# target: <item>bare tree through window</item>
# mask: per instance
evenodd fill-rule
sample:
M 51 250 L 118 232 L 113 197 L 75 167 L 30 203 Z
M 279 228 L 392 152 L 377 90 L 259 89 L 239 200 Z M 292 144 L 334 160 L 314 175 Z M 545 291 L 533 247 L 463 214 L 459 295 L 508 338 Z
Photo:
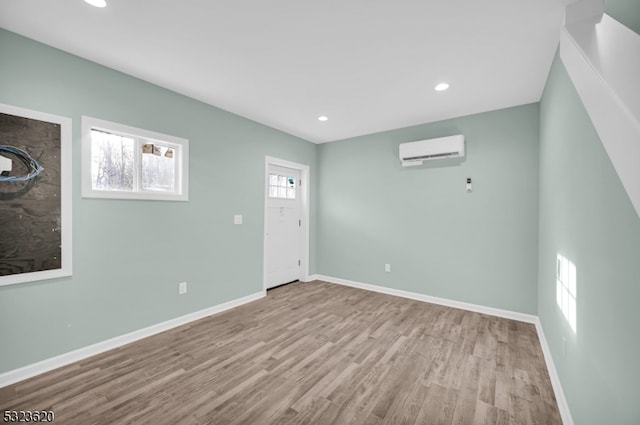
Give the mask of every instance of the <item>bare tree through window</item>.
M 136 143 L 136 139 L 93 129 L 92 134 L 92 186 L 93 190 L 120 191 L 134 191 L 138 185 L 142 191 L 174 192 L 176 183 L 176 161 L 177 153 L 175 148 L 151 143 Z M 135 163 L 140 161 L 140 183 L 137 183 L 136 168 Z M 135 158 L 139 150 L 142 157 Z
M 132 191 L 134 187 L 134 139 L 97 130 L 92 130 L 92 185 L 94 190 L 107 190 Z
M 142 189 L 145 190 L 174 192 L 175 186 L 175 150 L 164 146 L 160 146 L 155 144 L 152 153 L 143 153 L 142 158 Z
M 186 139 L 89 117 L 83 116 L 82 197 L 121 199 L 135 199 L 177 201 L 188 201 L 189 165 L 189 141 Z

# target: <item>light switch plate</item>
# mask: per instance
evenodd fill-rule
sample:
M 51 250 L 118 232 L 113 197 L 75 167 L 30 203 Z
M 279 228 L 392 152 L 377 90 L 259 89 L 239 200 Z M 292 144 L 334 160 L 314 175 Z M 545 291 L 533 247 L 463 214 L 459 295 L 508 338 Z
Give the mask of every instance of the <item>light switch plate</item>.
M 234 224 L 238 225 L 243 224 L 243 216 L 241 215 L 234 215 Z

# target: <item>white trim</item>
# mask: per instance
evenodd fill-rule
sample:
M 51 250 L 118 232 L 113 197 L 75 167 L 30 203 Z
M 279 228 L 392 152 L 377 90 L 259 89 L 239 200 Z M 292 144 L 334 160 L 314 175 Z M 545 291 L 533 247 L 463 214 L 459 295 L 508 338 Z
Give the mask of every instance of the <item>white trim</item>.
M 563 29 L 560 38 L 560 58 L 623 185 L 638 215 L 640 216 L 640 144 L 640 99 L 640 83 L 637 77 L 640 73 L 640 56 L 630 53 L 640 51 L 640 36 L 612 18 L 605 14 L 599 24 L 595 25 L 589 21 L 576 23 Z
M 320 277 L 320 275 L 316 274 L 312 274 L 314 275 L 309 275 L 304 278 L 299 280 L 300 282 L 307 283 L 311 282 L 315 280 L 321 280 Z
M 68 276 L 72 276 L 72 259 L 73 255 L 72 242 L 72 228 L 73 224 L 72 217 L 72 119 L 70 118 L 0 103 L 0 113 L 4 113 L 32 119 L 54 123 L 60 125 L 60 194 L 61 198 L 60 203 L 61 209 L 60 213 L 61 243 L 61 265 L 60 269 L 24 273 L 4 276 L 0 276 L 0 286 Z
M 563 390 L 559 376 L 557 371 L 544 333 L 542 324 L 538 316 L 534 323 L 535 325 L 547 368 L 561 418 L 564 425 L 574 425 L 570 410 Z
M 301 191 L 302 235 L 302 251 L 301 267 L 299 279 L 301 282 L 309 281 L 309 271 L 310 219 L 310 167 L 307 165 L 293 162 L 265 155 L 264 182 L 263 188 L 264 194 L 264 216 L 263 239 L 263 290 L 267 290 L 267 226 L 268 184 L 269 165 L 279 166 L 294 169 L 300 171 L 301 179 L 302 183 L 300 187 Z
M 173 201 L 189 201 L 189 140 L 182 138 L 122 124 L 82 115 L 81 124 L 82 129 L 81 146 L 81 192 L 83 198 L 122 199 Z M 106 190 L 96 190 L 92 189 L 91 170 L 91 129 L 98 129 L 123 135 L 130 136 L 134 138 L 155 141 L 179 150 L 176 174 L 176 192 L 169 193 L 146 191 L 135 191 L 130 192 Z M 134 164 L 138 173 L 140 165 Z
M 563 425 L 574 425 L 567 401 L 565 397 L 559 377 L 547 342 L 538 316 L 474 304 L 468 303 L 411 292 L 338 278 L 315 274 L 308 277 L 309 281 L 318 280 L 327 282 L 385 294 L 456 308 L 528 323 L 534 324 L 538 335 L 554 393 Z
M 578 22 L 599 23 L 603 17 L 604 11 L 604 0 L 579 0 L 574 3 L 567 5 L 565 9 L 565 25 L 569 25 Z
M 475 312 L 519 321 L 534 324 L 538 316 L 474 304 L 422 294 L 359 282 L 344 279 L 321 275 L 314 275 L 316 279 L 328 282 L 366 290 L 416 300 Z
M 174 328 L 239 306 L 262 298 L 266 296 L 265 290 L 185 315 L 97 343 L 13 370 L 0 374 L 0 388 L 7 386 L 69 364 L 142 339 Z

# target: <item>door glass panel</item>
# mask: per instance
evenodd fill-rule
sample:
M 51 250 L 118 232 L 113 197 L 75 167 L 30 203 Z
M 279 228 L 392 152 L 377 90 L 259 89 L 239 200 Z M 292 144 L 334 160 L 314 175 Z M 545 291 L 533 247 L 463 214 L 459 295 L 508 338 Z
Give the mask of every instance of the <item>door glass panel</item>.
M 273 198 L 288 199 L 296 199 L 296 178 L 292 176 L 287 176 L 276 174 L 270 173 L 268 183 L 269 181 L 269 197 Z
M 269 177 L 269 185 L 272 186 L 277 186 L 278 184 L 278 175 L 276 174 L 270 174 Z

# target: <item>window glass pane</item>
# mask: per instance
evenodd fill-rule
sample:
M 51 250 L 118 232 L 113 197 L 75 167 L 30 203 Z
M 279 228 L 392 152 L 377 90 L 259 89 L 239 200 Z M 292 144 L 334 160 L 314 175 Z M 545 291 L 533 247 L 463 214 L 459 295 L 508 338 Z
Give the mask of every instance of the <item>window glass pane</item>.
M 292 188 L 295 189 L 295 178 L 293 177 L 288 177 L 287 180 L 288 185 L 287 186 L 288 188 Z
M 295 189 L 287 189 L 287 198 L 290 199 L 295 199 Z
M 273 197 L 273 198 L 277 197 L 278 193 L 278 188 L 274 186 L 270 186 L 269 189 L 269 197 Z
M 278 179 L 278 186 L 282 187 L 286 187 L 286 177 L 284 176 L 280 176 L 279 174 Z
M 166 192 L 175 192 L 175 168 L 176 154 L 175 150 L 161 145 L 154 144 L 151 153 L 146 153 L 143 145 L 142 164 L 142 189 L 146 190 Z
M 277 186 L 278 180 L 278 176 L 275 174 L 269 174 L 269 185 L 273 186 Z
M 286 191 L 288 190 L 284 187 L 278 187 L 278 193 L 277 197 L 280 198 L 286 198 L 287 196 Z
M 92 190 L 99 190 L 132 191 L 134 183 L 134 141 L 132 138 L 111 134 L 96 130 L 91 130 L 91 172 Z

